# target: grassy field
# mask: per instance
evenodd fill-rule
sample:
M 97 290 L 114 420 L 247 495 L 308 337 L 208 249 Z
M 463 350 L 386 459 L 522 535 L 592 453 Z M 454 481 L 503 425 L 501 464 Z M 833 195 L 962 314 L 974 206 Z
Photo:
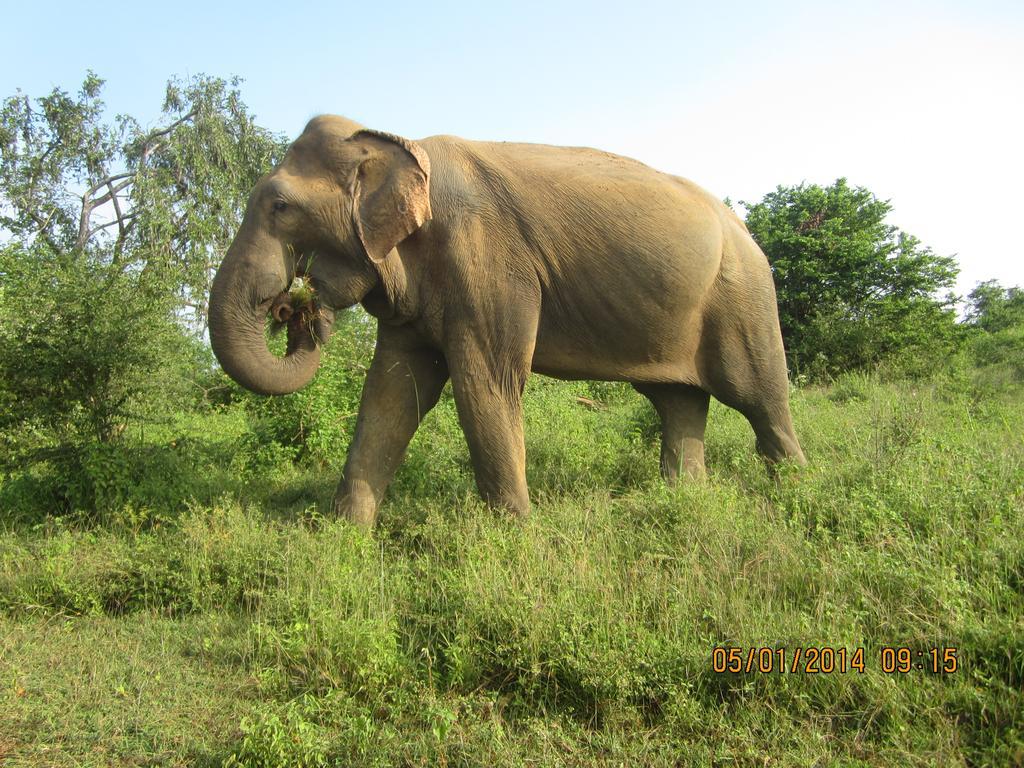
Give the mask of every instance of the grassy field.
M 10 515 L 0 521 L 0 765 L 447 766 L 1018 766 L 1024 763 L 1024 414 L 1019 388 L 965 374 L 922 383 L 884 383 L 863 375 L 793 392 L 794 419 L 811 466 L 770 479 L 753 453 L 753 433 L 738 414 L 714 403 L 708 433 L 709 481 L 670 490 L 657 477 L 657 424 L 647 403 L 624 386 L 591 387 L 533 378 L 527 394 L 528 471 L 535 510 L 525 522 L 506 519 L 476 501 L 466 450 L 448 394 L 423 424 L 371 537 L 323 516 L 339 472 L 254 453 L 242 416 L 229 408 L 144 434 L 145 445 L 175 496 L 168 512 L 124 503 L 89 519 Z M 716 673 L 713 648 L 753 648 L 863 648 L 863 672 Z M 955 649 L 959 668 L 951 674 L 884 671 L 882 647 Z M 576 400 L 596 394 L 602 407 L 594 411 Z

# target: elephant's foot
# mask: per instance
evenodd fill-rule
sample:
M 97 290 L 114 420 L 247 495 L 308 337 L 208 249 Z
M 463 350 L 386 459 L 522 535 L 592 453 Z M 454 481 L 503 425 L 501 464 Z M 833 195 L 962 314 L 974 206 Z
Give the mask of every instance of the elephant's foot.
M 336 517 L 347 520 L 364 529 L 372 529 L 376 520 L 378 504 L 372 492 L 361 483 L 353 483 L 351 488 L 339 488 L 335 495 L 332 505 L 332 511 Z
M 530 502 L 528 497 L 524 498 L 508 499 L 501 501 L 500 508 L 515 518 L 524 519 L 530 514 Z
M 674 487 L 681 481 L 703 481 L 706 477 L 703 442 L 695 439 L 682 440 L 681 450 L 676 448 L 663 446 L 661 461 L 661 474 L 667 484 Z
M 667 469 L 663 468 L 662 473 L 662 477 L 666 484 L 671 487 L 676 487 L 682 483 L 704 482 L 707 478 L 706 470 L 703 464 L 697 464 L 689 463 L 683 466 L 683 471 L 681 472 L 674 468 Z
M 686 479 L 690 481 L 702 481 L 706 479 L 707 475 L 705 465 L 703 459 L 698 460 L 687 457 L 684 463 L 683 472 Z
M 756 434 L 756 449 L 770 468 L 777 463 L 788 461 L 800 466 L 806 465 L 807 461 L 798 442 L 787 409 L 782 416 L 773 420 L 766 419 L 750 419 Z
M 481 490 L 481 496 L 487 505 L 493 509 L 506 513 L 515 518 L 525 518 L 530 512 L 530 502 L 528 493 L 524 481 L 521 487 L 510 489 L 491 490 L 487 491 Z

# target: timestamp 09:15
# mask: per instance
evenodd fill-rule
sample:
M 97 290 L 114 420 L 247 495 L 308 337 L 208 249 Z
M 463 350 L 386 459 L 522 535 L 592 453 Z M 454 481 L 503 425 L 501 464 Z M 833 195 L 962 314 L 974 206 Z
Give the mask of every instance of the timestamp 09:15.
M 769 673 L 842 674 L 854 672 L 863 674 L 867 668 L 869 656 L 863 648 L 851 648 L 823 646 L 817 647 L 750 647 L 720 646 L 713 649 L 711 660 L 713 673 Z M 917 649 L 904 646 L 896 647 L 885 646 L 870 658 L 882 672 L 888 674 L 904 674 L 917 671 L 951 675 L 959 670 L 960 664 L 957 647 L 936 647 Z

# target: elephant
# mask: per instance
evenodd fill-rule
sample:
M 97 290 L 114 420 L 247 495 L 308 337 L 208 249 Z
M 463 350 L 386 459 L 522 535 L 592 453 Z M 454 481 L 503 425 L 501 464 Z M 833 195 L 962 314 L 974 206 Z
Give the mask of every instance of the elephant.
M 590 148 L 468 140 L 446 134 L 412 141 L 330 114 L 312 118 L 276 167 L 254 185 L 241 224 L 211 284 L 208 318 L 211 347 L 226 373 L 251 391 L 271 395 L 294 392 L 313 378 L 336 312 L 360 303 L 377 322 L 377 339 L 344 469 L 332 504 L 335 514 L 372 528 L 383 496 L 423 416 L 434 406 L 449 379 L 480 494 L 489 505 L 522 515 L 529 510 L 522 411 L 523 388 L 531 371 L 558 378 L 626 381 L 651 401 L 661 420 L 661 474 L 669 482 L 704 476 L 704 438 L 710 395 L 742 413 L 754 429 L 757 450 L 770 467 L 782 460 L 806 463 L 790 418 L 788 377 L 773 280 L 768 261 L 733 210 L 691 181 L 654 170 L 638 161 Z M 268 347 L 264 327 L 269 314 L 288 326 L 287 353 L 275 356 Z M 315 306 L 293 309 L 287 292 L 295 276 L 303 276 L 315 290 Z

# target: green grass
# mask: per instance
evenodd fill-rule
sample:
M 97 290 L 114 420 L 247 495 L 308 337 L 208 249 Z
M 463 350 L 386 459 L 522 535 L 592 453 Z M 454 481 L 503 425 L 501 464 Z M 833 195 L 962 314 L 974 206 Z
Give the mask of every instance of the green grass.
M 0 763 L 7 765 L 453 765 L 1024 766 L 1024 421 L 1020 390 L 957 378 L 899 385 L 851 375 L 830 388 L 795 391 L 792 408 L 810 466 L 770 478 L 753 453 L 753 433 L 738 414 L 715 404 L 709 417 L 707 482 L 670 490 L 657 479 L 657 423 L 648 405 L 626 388 L 532 380 L 527 396 L 528 473 L 535 506 L 529 519 L 513 522 L 476 501 L 466 448 L 448 395 L 420 428 L 372 537 L 324 517 L 339 469 L 294 465 L 249 438 L 237 413 L 191 417 L 145 439 L 173 490 L 158 506 L 133 500 L 86 518 L 12 515 L 0 538 Z M 717 674 L 711 668 L 712 649 L 723 646 L 865 648 L 864 674 Z M 882 646 L 957 647 L 960 668 L 955 674 L 885 674 L 879 665 Z M 597 393 L 607 408 L 589 410 L 575 399 Z

